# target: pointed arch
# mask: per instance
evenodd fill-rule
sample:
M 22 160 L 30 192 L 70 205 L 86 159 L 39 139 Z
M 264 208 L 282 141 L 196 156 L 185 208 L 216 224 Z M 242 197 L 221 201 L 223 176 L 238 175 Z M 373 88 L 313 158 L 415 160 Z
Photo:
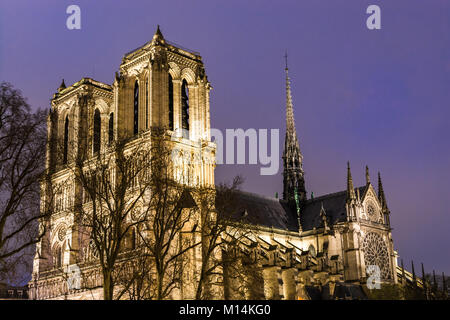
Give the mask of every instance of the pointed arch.
M 169 130 L 174 130 L 174 96 L 173 83 L 173 79 L 170 73 L 168 75 L 168 85 L 169 105 L 169 110 L 168 114 L 169 120 Z
M 135 81 L 134 92 L 134 96 L 133 94 L 134 102 L 134 116 L 133 129 L 133 133 L 134 135 L 138 134 L 139 130 L 139 84 L 137 80 Z
M 175 80 L 179 80 L 181 76 L 181 70 L 179 66 L 175 63 L 173 62 L 169 62 L 169 73 L 172 77 Z
M 114 140 L 114 112 L 112 112 L 109 117 L 108 134 L 108 144 L 111 145 Z
M 195 73 L 191 70 L 193 69 L 188 68 L 184 68 L 181 73 L 180 77 L 187 82 L 187 84 L 191 85 L 195 83 L 196 78 Z
M 64 127 L 64 133 L 63 152 L 63 164 L 67 164 L 68 152 L 69 133 L 69 117 L 70 116 L 66 115 Z
M 131 248 L 132 250 L 136 249 L 136 232 L 135 227 L 132 227 L 131 232 Z
M 95 109 L 94 113 L 93 130 L 93 153 L 94 155 L 100 152 L 101 140 L 101 118 L 99 109 Z
M 55 256 L 56 261 L 55 266 L 56 268 L 60 268 L 62 265 L 62 249 L 59 245 L 56 249 L 56 258 Z
M 185 78 L 182 82 L 181 92 L 182 106 L 182 127 L 183 135 L 187 140 L 189 137 L 189 93 L 188 84 Z
M 148 130 L 149 128 L 149 89 L 148 74 L 146 74 L 145 77 L 146 81 L 145 79 L 145 129 Z

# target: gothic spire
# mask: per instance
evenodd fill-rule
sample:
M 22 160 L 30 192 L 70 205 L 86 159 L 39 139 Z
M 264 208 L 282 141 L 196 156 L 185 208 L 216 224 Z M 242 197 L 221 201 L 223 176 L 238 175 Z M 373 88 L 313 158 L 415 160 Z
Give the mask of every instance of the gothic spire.
M 288 73 L 287 53 L 286 51 L 285 57 L 285 61 L 286 65 L 285 69 L 286 77 L 286 138 L 287 138 L 289 134 L 289 138 L 293 141 L 289 141 L 291 142 L 298 146 L 298 141 L 297 136 L 293 111 L 293 105 L 291 91 L 290 83 L 290 79 Z
M 412 269 L 412 277 L 413 285 L 414 285 L 418 284 L 416 282 L 416 278 L 414 266 L 413 260 L 411 261 Z
M 283 199 L 292 202 L 295 200 L 295 193 L 297 193 L 301 204 L 306 200 L 306 192 L 304 178 L 304 174 L 302 166 L 302 154 L 301 154 L 294 120 L 293 107 L 290 83 L 290 79 L 288 73 L 287 54 L 286 52 L 285 59 L 286 65 L 285 69 L 286 77 L 286 128 L 285 143 L 283 155 L 283 160 L 284 168 L 283 175 L 284 181 Z
M 351 163 L 347 162 L 347 201 L 355 200 L 356 199 L 351 172 L 350 168 L 350 164 Z
M 388 211 L 387 202 L 386 200 L 384 191 L 381 178 L 380 172 L 378 172 L 378 196 L 381 204 L 384 211 Z
M 366 166 L 365 168 L 366 172 L 366 183 L 367 185 L 370 184 L 370 180 L 369 169 L 367 165 Z

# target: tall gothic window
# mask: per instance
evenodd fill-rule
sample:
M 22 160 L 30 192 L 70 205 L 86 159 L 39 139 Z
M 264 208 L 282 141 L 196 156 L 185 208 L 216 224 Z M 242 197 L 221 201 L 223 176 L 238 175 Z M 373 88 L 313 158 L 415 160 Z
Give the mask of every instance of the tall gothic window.
M 55 251 L 55 255 L 54 258 L 55 262 L 54 264 L 56 268 L 58 268 L 62 266 L 62 251 L 60 246 L 59 245 Z
M 181 88 L 182 94 L 182 121 L 183 137 L 188 138 L 189 138 L 189 101 L 188 86 L 186 80 L 183 80 L 182 85 L 182 90 Z
M 145 126 L 147 130 L 148 128 L 148 111 L 149 113 L 148 106 L 148 98 L 149 90 L 148 83 L 148 79 L 146 79 L 146 83 L 145 85 L 146 89 L 145 96 L 145 104 L 146 108 L 145 113 L 146 111 L 145 118 Z
M 138 130 L 139 112 L 139 86 L 138 81 L 135 82 L 134 93 L 134 128 L 133 132 L 135 135 L 138 134 Z
M 67 115 L 65 121 L 64 133 L 64 137 L 63 156 L 63 164 L 65 164 L 67 163 L 68 153 L 68 144 L 69 126 L 69 119 Z
M 108 143 L 111 145 L 114 139 L 114 113 L 111 113 L 109 119 L 108 137 Z
M 173 86 L 172 77 L 169 73 L 168 80 L 169 91 L 168 89 L 169 95 L 169 129 L 172 130 L 174 129 L 173 112 Z
M 136 249 L 136 233 L 135 228 L 132 228 L 131 231 L 131 249 Z
M 96 109 L 94 113 L 93 140 L 93 153 L 95 154 L 99 152 L 100 151 L 101 135 L 101 120 L 100 113 L 98 109 Z

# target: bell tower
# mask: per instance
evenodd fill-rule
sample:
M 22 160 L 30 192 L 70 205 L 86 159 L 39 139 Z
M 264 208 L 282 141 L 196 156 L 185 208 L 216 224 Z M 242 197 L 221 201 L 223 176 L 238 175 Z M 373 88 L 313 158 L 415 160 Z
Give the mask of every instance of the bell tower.
M 215 144 L 211 142 L 210 125 L 210 95 L 211 85 L 207 77 L 204 64 L 199 53 L 182 47 L 166 40 L 158 26 L 152 40 L 125 55 L 120 66 L 120 70 L 113 85 L 115 96 L 118 136 L 135 136 L 144 135 L 153 128 L 165 128 L 174 149 L 174 158 L 177 180 L 193 185 L 214 185 L 215 149 Z

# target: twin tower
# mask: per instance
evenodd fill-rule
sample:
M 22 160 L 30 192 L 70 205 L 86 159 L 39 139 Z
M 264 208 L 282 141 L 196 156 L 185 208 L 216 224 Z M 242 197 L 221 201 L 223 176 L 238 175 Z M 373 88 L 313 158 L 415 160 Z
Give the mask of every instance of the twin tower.
M 49 138 L 59 143 L 48 143 L 47 169 L 51 172 L 57 172 L 79 155 L 85 158 L 107 150 L 111 143 L 119 139 L 145 135 L 152 128 L 165 128 L 173 141 L 177 143 L 181 152 L 192 177 L 190 183 L 214 185 L 214 173 L 215 146 L 210 141 L 210 106 L 209 93 L 211 89 L 200 54 L 170 44 L 165 40 L 158 26 L 152 40 L 140 47 L 124 55 L 118 72 L 112 85 L 105 84 L 86 77 L 67 88 L 64 80 L 52 100 L 52 106 L 48 124 Z M 200 156 L 200 161 L 196 161 L 194 165 L 190 165 L 189 157 L 194 153 Z

